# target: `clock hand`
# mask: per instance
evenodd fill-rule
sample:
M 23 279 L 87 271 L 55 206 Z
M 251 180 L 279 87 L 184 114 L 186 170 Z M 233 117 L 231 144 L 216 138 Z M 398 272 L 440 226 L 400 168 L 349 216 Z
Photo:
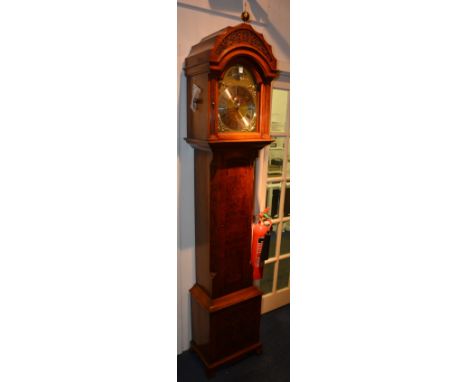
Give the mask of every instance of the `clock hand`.
M 238 110 L 237 111 L 239 115 L 240 115 L 241 119 L 244 124 L 245 128 L 248 128 L 250 124 L 249 122 L 243 114 Z
M 227 87 L 224 91 L 227 95 L 230 101 L 234 103 L 234 99 L 230 92 L 229 93 L 229 89 Z

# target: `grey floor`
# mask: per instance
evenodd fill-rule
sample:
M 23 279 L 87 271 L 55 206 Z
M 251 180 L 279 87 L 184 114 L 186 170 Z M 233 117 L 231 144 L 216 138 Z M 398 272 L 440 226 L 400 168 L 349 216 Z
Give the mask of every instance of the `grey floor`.
M 263 346 L 263 352 L 260 356 L 254 353 L 241 360 L 234 363 L 220 367 L 213 378 L 207 379 L 201 362 L 194 353 L 187 351 L 179 355 L 177 364 L 178 382 L 198 382 L 202 381 L 219 382 L 255 382 L 289 382 L 290 360 L 290 306 L 286 305 L 269 313 L 262 315 L 260 333 Z

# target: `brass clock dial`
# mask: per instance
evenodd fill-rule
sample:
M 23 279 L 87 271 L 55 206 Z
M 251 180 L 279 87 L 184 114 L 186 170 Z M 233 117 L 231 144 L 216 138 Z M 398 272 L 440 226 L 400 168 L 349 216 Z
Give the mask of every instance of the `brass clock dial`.
M 254 79 L 251 73 L 242 65 L 233 65 L 225 73 L 223 78 L 219 83 L 218 108 L 218 131 L 223 132 L 252 132 L 256 131 L 257 110 L 257 87 Z

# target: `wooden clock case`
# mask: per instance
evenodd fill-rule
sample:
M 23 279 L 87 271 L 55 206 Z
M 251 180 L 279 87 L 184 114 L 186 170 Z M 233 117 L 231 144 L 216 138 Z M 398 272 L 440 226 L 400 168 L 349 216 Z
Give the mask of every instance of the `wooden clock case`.
M 261 352 L 261 344 L 259 336 L 260 325 L 261 293 L 253 284 L 250 261 L 251 239 L 251 228 L 254 211 L 254 163 L 260 149 L 273 142 L 269 134 L 271 94 L 271 82 L 277 75 L 276 60 L 269 45 L 261 34 L 257 32 L 248 24 L 244 23 L 225 28 L 205 38 L 193 46 L 185 62 L 188 101 L 187 136 L 186 140 L 194 149 L 195 193 L 195 235 L 196 283 L 191 289 L 192 338 L 191 347 L 201 358 L 209 375 L 220 365 L 239 358 L 252 351 Z M 246 67 L 253 75 L 257 84 L 257 116 L 255 132 L 219 132 L 218 127 L 218 84 L 225 70 L 235 63 Z M 199 90 L 199 95 L 192 94 L 195 88 Z

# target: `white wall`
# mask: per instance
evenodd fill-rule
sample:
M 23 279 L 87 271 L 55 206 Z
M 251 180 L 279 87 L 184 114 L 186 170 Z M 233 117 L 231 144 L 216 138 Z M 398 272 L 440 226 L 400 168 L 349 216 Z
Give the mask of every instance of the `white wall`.
M 227 26 L 232 26 L 241 23 L 240 15 L 242 11 L 243 0 L 185 0 L 178 2 L 178 18 L 177 22 L 178 34 L 178 117 L 178 254 L 177 268 L 178 274 L 178 354 L 188 349 L 191 337 L 190 308 L 189 290 L 195 282 L 194 235 L 193 161 L 193 150 L 183 139 L 186 135 L 186 81 L 183 69 L 184 60 L 189 53 L 191 47 L 206 36 Z M 262 34 L 272 46 L 280 70 L 289 71 L 289 0 L 249 0 L 246 5 L 251 17 L 251 25 Z

